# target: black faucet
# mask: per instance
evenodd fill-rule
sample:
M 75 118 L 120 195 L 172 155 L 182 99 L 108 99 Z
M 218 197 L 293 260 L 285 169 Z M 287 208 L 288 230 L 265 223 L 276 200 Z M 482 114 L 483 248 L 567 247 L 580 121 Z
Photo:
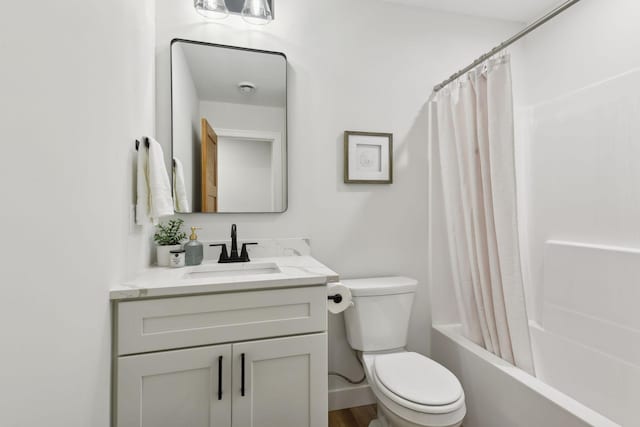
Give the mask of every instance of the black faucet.
M 231 254 L 228 256 L 226 244 L 211 244 L 210 247 L 221 247 L 221 251 L 218 263 L 228 263 L 249 262 L 250 260 L 248 255 L 247 246 L 250 245 L 256 245 L 259 243 L 243 243 L 240 255 L 238 255 L 237 242 L 237 228 L 236 224 L 232 224 L 231 231 Z
M 230 258 L 233 259 L 238 258 L 237 241 L 237 228 L 236 224 L 232 224 L 231 229 L 231 254 Z

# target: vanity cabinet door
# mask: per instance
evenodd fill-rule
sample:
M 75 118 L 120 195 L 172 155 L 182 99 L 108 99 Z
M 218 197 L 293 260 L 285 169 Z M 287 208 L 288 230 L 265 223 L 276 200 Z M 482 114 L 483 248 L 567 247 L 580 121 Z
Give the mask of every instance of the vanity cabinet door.
M 233 388 L 232 423 L 233 427 L 326 427 L 328 422 L 327 407 L 327 334 L 318 334 L 240 343 L 233 345 Z
M 122 357 L 118 358 L 117 367 L 117 404 L 116 411 L 117 427 L 231 427 L 231 363 L 232 349 L 231 345 L 214 346 Z

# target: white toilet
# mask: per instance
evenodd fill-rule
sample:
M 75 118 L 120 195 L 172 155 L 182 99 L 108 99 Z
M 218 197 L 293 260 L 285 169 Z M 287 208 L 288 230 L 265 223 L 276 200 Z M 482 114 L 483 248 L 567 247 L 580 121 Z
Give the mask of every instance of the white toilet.
M 373 421 L 369 427 L 459 427 L 466 413 L 464 392 L 458 379 L 443 366 L 421 354 L 405 351 L 410 316 L 417 282 L 407 277 L 382 277 L 342 281 L 352 292 L 354 306 L 345 311 L 347 339 L 353 349 L 362 351 L 365 372 L 378 404 L 378 419 Z

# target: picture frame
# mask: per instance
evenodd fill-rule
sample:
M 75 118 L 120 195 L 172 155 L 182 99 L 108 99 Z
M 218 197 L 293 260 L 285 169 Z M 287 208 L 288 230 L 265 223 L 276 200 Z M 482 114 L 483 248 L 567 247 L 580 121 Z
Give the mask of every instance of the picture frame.
M 350 184 L 393 184 L 393 133 L 386 133 L 351 131 L 344 131 L 344 182 Z

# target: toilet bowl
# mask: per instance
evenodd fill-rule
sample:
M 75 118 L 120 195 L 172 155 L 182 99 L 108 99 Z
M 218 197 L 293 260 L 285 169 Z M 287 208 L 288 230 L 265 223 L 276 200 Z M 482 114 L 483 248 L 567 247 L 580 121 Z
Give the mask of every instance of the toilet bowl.
M 367 377 L 378 402 L 379 408 L 386 418 L 387 425 L 395 427 L 456 427 L 460 425 L 466 412 L 464 393 L 458 379 L 445 368 L 428 358 L 417 353 L 403 351 L 395 353 L 376 354 L 366 353 L 362 356 Z M 382 427 L 385 420 L 379 420 Z
M 417 281 L 404 277 L 384 277 L 380 278 L 347 280 L 342 283 L 352 292 L 354 306 L 344 312 L 348 343 L 356 350 L 361 350 L 366 377 L 378 403 L 378 419 L 371 422 L 370 427 L 459 427 L 466 413 L 464 392 L 458 379 L 442 365 L 422 355 L 405 350 L 410 314 Z

